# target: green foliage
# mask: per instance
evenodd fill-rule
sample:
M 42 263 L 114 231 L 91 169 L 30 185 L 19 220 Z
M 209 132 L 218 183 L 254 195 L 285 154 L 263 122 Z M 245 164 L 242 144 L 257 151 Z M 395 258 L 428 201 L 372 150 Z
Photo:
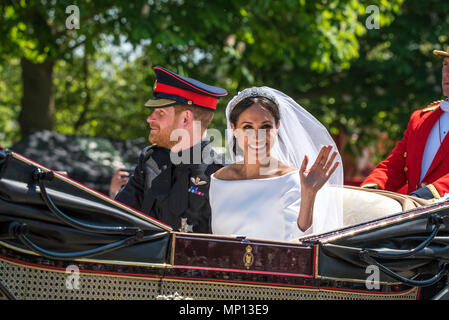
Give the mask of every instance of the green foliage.
M 141 71 L 146 68 L 142 56 L 131 63 L 126 61 L 114 62 L 108 53 L 100 51 L 88 59 L 88 75 L 87 88 L 85 81 L 84 57 L 76 57 L 71 65 L 62 61 L 55 67 L 55 86 L 59 89 L 55 98 L 55 114 L 56 122 L 55 127 L 56 131 L 67 134 L 110 137 L 125 139 L 147 136 L 149 132 L 148 126 L 145 120 L 149 110 L 143 108 L 144 103 L 151 97 L 154 80 L 154 76 Z
M 268 85 L 283 91 L 292 96 L 325 124 L 334 135 L 345 134 L 351 137 L 346 151 L 357 155 L 360 148 L 373 142 L 385 131 L 392 140 L 383 150 L 376 149 L 376 161 L 382 159 L 401 136 L 412 110 L 440 98 L 440 59 L 431 55 L 432 49 L 448 44 L 449 10 L 444 0 L 343 1 L 335 0 L 307 1 L 234 0 L 220 1 L 132 1 L 92 0 L 82 1 L 20 0 L 0 3 L 0 31 L 4 37 L 0 47 L 0 59 L 3 70 L 0 74 L 0 124 L 3 129 L 0 142 L 7 145 L 20 136 L 15 120 L 20 110 L 20 64 L 17 58 L 25 58 L 36 62 L 55 58 L 54 80 L 55 104 L 55 130 L 62 133 L 123 138 L 135 138 L 149 135 L 146 120 L 148 112 L 141 106 L 151 97 L 154 80 L 153 66 L 161 65 L 183 75 L 226 88 L 230 94 L 219 102 L 218 110 L 211 126 L 223 130 L 226 123 L 223 110 L 230 98 L 245 87 L 256 85 Z M 65 8 L 72 4 L 79 5 L 81 17 L 79 30 L 67 30 Z M 365 9 L 374 4 L 380 9 L 380 29 L 367 30 L 365 23 L 369 15 Z M 125 52 L 124 43 L 134 46 Z
M 10 59 L 7 64 L 0 66 L 0 145 L 7 147 L 14 142 L 19 140 L 20 137 L 18 124 L 16 119 L 17 119 L 20 109 L 21 86 L 20 73 L 20 61 L 17 59 Z
M 378 29 L 368 30 L 365 37 L 360 40 L 360 58 L 353 62 L 350 69 L 335 75 L 330 85 L 326 86 L 321 95 L 323 101 L 333 99 L 333 104 L 325 103 L 336 111 L 336 117 L 330 121 L 334 124 L 340 123 L 342 128 L 353 137 L 348 146 L 354 154 L 364 146 L 376 141 L 381 133 L 386 132 L 389 138 L 381 150 L 372 143 L 372 147 L 376 155 L 374 162 L 376 163 L 385 158 L 394 146 L 396 141 L 401 139 L 411 114 L 415 110 L 426 106 L 431 102 L 442 98 L 441 77 L 442 57 L 432 55 L 432 49 L 445 49 L 448 44 L 449 24 L 449 8 L 444 1 L 434 0 L 427 1 L 407 0 L 403 5 L 392 23 Z M 316 110 L 325 110 L 321 104 Z

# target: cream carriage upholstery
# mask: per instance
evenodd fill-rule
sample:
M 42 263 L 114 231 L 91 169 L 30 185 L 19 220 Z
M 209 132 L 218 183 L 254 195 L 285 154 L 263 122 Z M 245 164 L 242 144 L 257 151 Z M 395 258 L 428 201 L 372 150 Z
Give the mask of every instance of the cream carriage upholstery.
M 425 205 L 432 203 L 432 201 L 382 190 L 375 190 L 349 186 L 345 186 L 343 189 L 343 218 L 344 226 L 347 226 L 357 224 L 398 213 Z

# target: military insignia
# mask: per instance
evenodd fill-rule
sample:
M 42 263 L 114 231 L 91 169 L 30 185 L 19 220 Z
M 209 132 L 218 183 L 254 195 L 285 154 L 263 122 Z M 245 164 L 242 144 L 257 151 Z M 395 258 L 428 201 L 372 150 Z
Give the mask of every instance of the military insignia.
M 193 232 L 193 225 L 189 225 L 187 222 L 187 218 L 181 218 L 181 227 L 179 229 L 180 232 L 186 232 L 184 233 Z
M 252 248 L 249 244 L 246 248 L 246 251 L 243 257 L 244 266 L 248 269 L 253 265 L 254 261 L 254 256 L 252 253 Z
M 197 186 L 193 187 L 195 186 L 193 186 L 189 188 L 188 191 L 189 192 L 200 196 L 204 196 L 204 193 L 200 191 L 199 191 Z
M 193 184 L 197 186 L 199 186 L 207 184 L 207 181 L 201 181 L 201 178 L 200 177 L 196 177 L 196 178 L 191 177 L 190 179 Z
M 436 100 L 438 101 L 434 101 L 428 105 L 428 106 L 423 109 L 422 110 L 423 114 L 424 112 L 433 111 L 439 108 L 439 104 L 443 101 L 445 100 Z

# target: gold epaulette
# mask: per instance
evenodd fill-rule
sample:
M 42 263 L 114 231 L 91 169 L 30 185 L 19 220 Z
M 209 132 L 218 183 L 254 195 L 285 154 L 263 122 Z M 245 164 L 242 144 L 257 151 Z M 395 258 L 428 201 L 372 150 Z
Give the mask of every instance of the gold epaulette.
M 443 100 L 439 100 L 435 101 L 426 106 L 425 108 L 420 111 L 424 112 L 433 111 L 437 109 L 438 109 L 439 105 Z

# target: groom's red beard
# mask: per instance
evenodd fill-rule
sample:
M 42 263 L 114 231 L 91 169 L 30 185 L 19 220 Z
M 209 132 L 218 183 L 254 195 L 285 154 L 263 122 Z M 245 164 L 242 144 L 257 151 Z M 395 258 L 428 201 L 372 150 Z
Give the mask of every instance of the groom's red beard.
M 178 140 L 174 141 L 171 141 L 170 138 L 172 131 L 176 129 L 172 126 L 164 128 L 161 129 L 160 127 L 156 126 L 150 126 L 151 129 L 148 140 L 153 144 L 170 149 L 178 143 Z

